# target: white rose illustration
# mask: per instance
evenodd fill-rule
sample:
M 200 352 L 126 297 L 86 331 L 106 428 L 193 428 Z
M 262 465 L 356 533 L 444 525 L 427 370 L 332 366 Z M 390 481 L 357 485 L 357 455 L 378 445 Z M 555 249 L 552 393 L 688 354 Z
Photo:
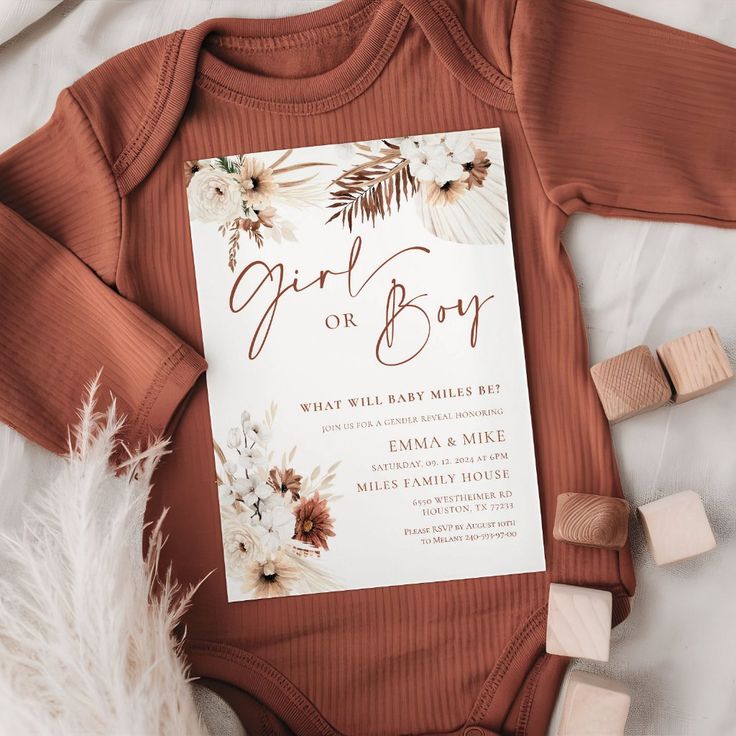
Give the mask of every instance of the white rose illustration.
M 232 221 L 242 215 L 242 197 L 238 181 L 232 175 L 209 168 L 198 170 L 194 175 L 187 189 L 191 214 L 192 218 L 205 222 L 213 222 L 224 224 Z
M 245 572 L 248 568 L 249 563 L 254 559 L 256 551 L 260 551 L 257 538 L 250 525 L 242 523 L 238 520 L 227 522 L 223 529 L 223 538 L 225 557 L 229 573 L 234 574 Z

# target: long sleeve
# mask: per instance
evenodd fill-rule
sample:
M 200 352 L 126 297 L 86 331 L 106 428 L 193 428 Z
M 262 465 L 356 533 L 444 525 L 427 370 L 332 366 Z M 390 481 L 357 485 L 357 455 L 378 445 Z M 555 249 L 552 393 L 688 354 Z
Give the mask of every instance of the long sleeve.
M 580 210 L 603 214 L 732 226 L 736 225 L 736 49 L 584 0 L 518 0 L 511 39 L 512 73 L 520 118 L 547 197 L 568 214 Z
M 120 197 L 107 159 L 88 120 L 69 89 L 62 92 L 50 121 L 42 128 L 0 156 L 0 420 L 52 451 L 63 452 L 67 445 L 68 427 L 75 424 L 85 385 L 102 369 L 100 399 L 104 407 L 111 391 L 128 420 L 123 438 L 130 447 L 170 428 L 177 409 L 205 365 L 204 359 L 164 326 L 115 291 L 114 283 L 122 230 Z

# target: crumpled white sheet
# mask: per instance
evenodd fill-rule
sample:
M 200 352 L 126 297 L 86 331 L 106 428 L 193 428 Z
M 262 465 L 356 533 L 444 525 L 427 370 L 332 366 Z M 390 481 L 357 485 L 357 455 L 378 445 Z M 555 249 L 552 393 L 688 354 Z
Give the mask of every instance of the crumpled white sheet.
M 625 490 L 633 506 L 688 487 L 702 494 L 720 546 L 707 556 L 666 568 L 654 568 L 637 522 L 631 527 L 639 586 L 631 617 L 614 631 L 610 663 L 575 662 L 577 666 L 619 678 L 631 688 L 633 698 L 626 734 L 653 736 L 720 736 L 736 733 L 736 590 L 736 385 L 682 406 L 665 408 L 614 427 L 614 437 Z M 719 330 L 733 359 L 736 353 L 736 232 L 695 226 L 645 223 L 576 215 L 565 233 L 564 241 L 578 275 L 589 334 L 591 358 L 594 362 L 640 343 L 652 346 L 710 323 Z M 50 116 L 58 91 L 111 55 L 142 41 L 214 16 L 276 16 L 305 12 L 332 4 L 332 0 L 269 0 L 245 4 L 240 0 L 92 0 L 0 0 L 0 151 L 37 129 Z M 11 529 L 18 516 L 18 505 L 53 471 L 56 459 L 0 424 L 0 530 Z M 606 4 L 736 45 L 736 4 L 719 0 L 605 0 Z M 200 698 L 212 733 L 239 733 L 232 713 L 211 693 Z

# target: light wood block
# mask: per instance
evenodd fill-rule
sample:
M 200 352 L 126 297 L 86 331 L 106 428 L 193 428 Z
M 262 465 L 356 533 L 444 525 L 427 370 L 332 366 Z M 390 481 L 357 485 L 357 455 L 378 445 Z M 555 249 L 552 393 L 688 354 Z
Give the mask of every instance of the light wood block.
M 648 347 L 638 346 L 619 355 L 591 366 L 591 374 L 607 417 L 612 424 L 639 414 L 662 406 L 668 403 L 672 397 L 672 391 L 661 365 Z
M 624 736 L 624 730 L 629 711 L 631 698 L 626 688 L 618 682 L 575 669 L 569 676 L 557 736 Z
M 717 545 L 700 496 L 692 491 L 684 491 L 657 500 L 639 507 L 638 511 L 642 520 L 647 541 L 656 565 L 664 565 L 693 557 L 710 550 Z
M 628 539 L 628 528 L 629 506 L 626 500 L 585 493 L 563 493 L 558 496 L 553 535 L 556 540 L 584 546 L 612 549 L 621 549 Z
M 664 344 L 656 350 L 675 390 L 675 403 L 682 403 L 717 389 L 734 379 L 734 373 L 730 361 L 721 344 L 717 331 L 712 327 L 707 327 Z
M 608 662 L 612 619 L 612 594 L 606 591 L 569 585 L 552 583 L 549 592 L 546 646 L 547 653 L 571 657 L 579 657 Z

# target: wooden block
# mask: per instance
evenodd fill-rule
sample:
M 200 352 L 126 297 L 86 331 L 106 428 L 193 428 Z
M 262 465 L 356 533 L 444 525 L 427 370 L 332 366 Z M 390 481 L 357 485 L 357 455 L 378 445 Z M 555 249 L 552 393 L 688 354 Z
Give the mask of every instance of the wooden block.
M 569 676 L 557 736 L 623 736 L 631 700 L 629 692 L 620 684 L 615 681 L 575 669 Z
M 656 565 L 664 565 L 693 557 L 710 550 L 717 545 L 700 496 L 692 491 L 684 491 L 657 500 L 639 507 L 638 511 L 642 520 L 648 544 Z
M 612 619 L 612 594 L 607 591 L 562 584 L 551 583 L 549 593 L 546 646 L 547 653 L 573 657 L 579 657 L 608 662 Z
M 558 496 L 553 535 L 556 540 L 578 545 L 611 549 L 620 549 L 625 545 L 628 535 L 629 504 L 622 499 L 583 493 L 563 493 Z
M 636 415 L 662 406 L 669 402 L 672 396 L 672 391 L 661 365 L 648 347 L 638 346 L 619 355 L 591 366 L 591 374 L 607 417 L 612 424 Z
M 675 390 L 675 403 L 682 403 L 717 389 L 733 379 L 734 373 L 730 361 L 721 344 L 717 331 L 712 327 L 707 327 L 664 344 L 656 350 Z

